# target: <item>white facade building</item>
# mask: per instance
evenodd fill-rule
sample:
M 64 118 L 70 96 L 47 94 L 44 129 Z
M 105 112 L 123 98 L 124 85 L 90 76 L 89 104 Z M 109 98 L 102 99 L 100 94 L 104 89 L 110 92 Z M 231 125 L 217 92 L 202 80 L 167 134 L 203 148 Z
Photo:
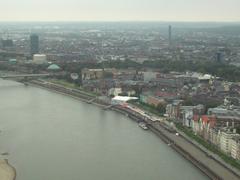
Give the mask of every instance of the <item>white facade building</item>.
M 47 62 L 47 56 L 44 54 L 35 54 L 33 57 L 33 63 L 36 64 L 40 64 L 38 65 L 42 64 L 46 64 Z
M 147 82 L 148 82 L 152 80 L 157 78 L 157 74 L 159 73 L 156 72 L 143 72 L 144 81 Z
M 231 156 L 235 159 L 236 159 L 240 160 L 240 136 L 236 137 L 235 137 L 232 139 L 231 140 L 232 149 L 231 150 Z
M 232 139 L 235 137 L 239 136 L 238 134 L 231 132 L 221 132 L 220 141 L 220 149 L 224 152 L 228 154 L 231 154 L 232 150 L 232 141 L 233 143 Z
M 117 96 L 122 93 L 122 88 L 111 88 L 110 90 L 109 88 L 108 95 L 111 96 L 109 95 Z

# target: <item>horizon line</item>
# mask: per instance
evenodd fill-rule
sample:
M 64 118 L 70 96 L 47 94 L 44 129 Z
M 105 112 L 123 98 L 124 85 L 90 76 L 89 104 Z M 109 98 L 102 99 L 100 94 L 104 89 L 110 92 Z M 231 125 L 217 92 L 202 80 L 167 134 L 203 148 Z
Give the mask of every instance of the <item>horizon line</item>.
M 136 22 L 153 23 L 151 22 L 162 23 L 240 23 L 240 20 L 236 21 L 237 20 L 229 20 L 217 21 L 211 20 L 213 21 L 197 20 L 196 21 L 190 20 L 168 20 L 170 21 L 164 20 L 33 20 L 0 20 L 0 23 L 54 23 L 58 22 L 65 23 L 79 22 L 94 23 L 101 22 L 108 23 L 113 23 L 130 22 L 134 23 Z

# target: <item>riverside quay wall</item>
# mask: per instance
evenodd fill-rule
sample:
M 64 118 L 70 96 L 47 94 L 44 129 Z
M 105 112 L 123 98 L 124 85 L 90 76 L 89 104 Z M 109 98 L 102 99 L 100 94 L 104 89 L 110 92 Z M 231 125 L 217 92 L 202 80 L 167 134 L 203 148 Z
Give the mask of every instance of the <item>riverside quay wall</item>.
M 45 88 L 63 94 L 68 95 L 74 98 L 76 98 L 87 103 L 91 102 L 91 103 L 103 108 L 104 109 L 108 109 L 108 107 L 115 111 L 127 116 L 137 122 L 144 121 L 152 132 L 156 134 L 162 140 L 175 150 L 177 152 L 190 162 L 202 172 L 211 179 L 218 180 L 239 180 L 240 176 L 232 171 L 228 168 L 227 168 L 204 152 L 199 148 L 195 146 L 188 141 L 180 135 L 176 135 L 176 133 L 166 126 L 166 125 L 159 121 L 153 121 L 149 118 L 147 118 L 139 113 L 125 107 L 119 105 L 115 106 L 111 106 L 111 104 L 107 103 L 96 98 L 84 92 L 78 90 L 65 87 L 60 85 L 38 81 L 32 81 L 30 84 Z

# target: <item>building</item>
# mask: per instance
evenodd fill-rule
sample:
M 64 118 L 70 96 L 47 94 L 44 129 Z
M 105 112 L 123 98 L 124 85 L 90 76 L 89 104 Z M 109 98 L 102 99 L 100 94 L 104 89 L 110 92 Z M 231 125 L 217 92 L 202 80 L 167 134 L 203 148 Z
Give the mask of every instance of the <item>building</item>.
M 92 69 L 84 68 L 81 73 L 82 75 L 82 80 L 95 80 L 99 79 L 108 78 L 108 76 L 110 77 L 114 76 L 113 75 L 116 71 L 117 70 L 113 68 L 112 70 L 112 68 L 98 69 Z
M 216 126 L 223 127 L 240 127 L 240 111 L 237 109 L 227 109 L 223 107 L 219 107 L 215 108 L 209 108 L 208 110 L 208 114 L 211 115 L 215 115 L 217 119 Z
M 168 33 L 169 37 L 169 46 L 173 45 L 172 44 L 172 27 L 173 26 L 169 25 Z
M 161 88 L 175 89 L 180 88 L 183 86 L 183 82 L 182 82 L 175 78 L 167 77 L 158 77 L 155 79 L 153 79 L 150 81 L 153 85 L 158 87 Z
M 232 139 L 231 140 L 232 149 L 231 150 L 231 156 L 235 159 L 236 159 L 240 160 L 240 137 L 238 136 L 236 137 L 235 137 Z
M 52 71 L 58 71 L 62 69 L 58 66 L 59 65 L 54 64 L 51 64 L 47 69 L 47 70 Z
M 166 109 L 166 113 L 169 119 L 171 119 L 178 120 L 180 117 L 180 108 L 182 105 L 183 100 L 174 100 L 173 103 L 167 105 Z
M 200 117 L 202 116 L 198 115 L 193 115 L 193 119 L 191 125 L 192 125 L 192 129 L 195 134 L 200 134 L 202 128 L 201 127 L 201 118 Z
M 209 140 L 213 137 L 210 136 L 211 131 L 210 133 L 210 129 L 214 128 L 216 123 L 216 117 L 214 116 L 202 115 L 201 120 L 201 125 L 202 129 L 201 127 L 202 132 L 200 132 L 200 133 L 206 141 L 211 141 Z
M 223 61 L 223 53 L 224 52 L 220 51 L 216 53 L 216 60 L 218 63 L 222 63 Z
M 38 54 L 39 52 L 39 36 L 35 34 L 32 34 L 30 37 L 30 52 L 33 57 L 34 54 Z
M 47 58 L 45 54 L 34 54 L 33 57 L 33 63 L 36 64 L 41 65 L 42 64 L 46 64 L 47 62 Z
M 228 154 L 231 154 L 232 150 L 232 141 L 233 143 L 232 139 L 235 137 L 239 137 L 239 134 L 236 134 L 236 132 L 229 131 L 231 130 L 229 129 L 225 131 L 223 131 L 221 132 L 220 141 L 220 149 L 224 152 Z
M 192 126 L 191 122 L 192 124 L 193 114 L 194 116 L 193 112 L 193 108 L 190 106 L 183 106 L 181 107 L 180 108 L 181 117 L 183 124 L 183 126 L 189 127 L 193 127 Z
M 209 84 L 211 80 L 213 77 L 213 76 L 209 74 L 205 74 L 200 77 L 199 78 L 200 83 L 207 84 Z
M 163 91 L 156 91 L 155 96 L 160 98 L 164 98 L 165 100 L 165 101 L 169 102 L 173 102 L 175 100 L 179 99 L 178 95 L 175 93 Z
M 122 88 L 112 88 L 108 90 L 108 95 L 111 96 L 115 96 L 113 97 L 120 95 L 122 92 Z
M 103 78 L 103 69 L 88 69 L 86 68 L 82 70 L 82 80 L 94 80 Z
M 135 69 L 119 69 L 121 70 L 117 70 L 113 71 L 113 78 L 116 79 L 124 81 L 131 80 L 139 80 L 141 79 L 142 81 L 142 73 L 138 73 Z
M 196 115 L 200 115 L 204 114 L 204 109 L 205 109 L 203 105 L 199 105 L 195 106 L 180 106 L 180 118 L 182 121 L 183 125 L 188 127 L 192 127 L 193 116 Z
M 141 94 L 140 97 L 140 102 L 156 107 L 160 104 L 164 105 L 166 104 L 166 100 L 165 102 L 164 98 L 157 97 L 153 95 L 143 94 Z
M 157 74 L 159 73 L 156 72 L 143 72 L 143 78 L 145 82 L 148 82 L 152 80 L 157 78 Z
M 12 64 L 16 64 L 17 63 L 17 59 L 9 59 L 9 63 Z
M 220 136 L 221 132 L 219 128 L 213 127 L 215 128 L 210 128 L 209 133 L 209 141 L 210 143 L 215 145 L 215 146 L 219 147 L 220 143 Z

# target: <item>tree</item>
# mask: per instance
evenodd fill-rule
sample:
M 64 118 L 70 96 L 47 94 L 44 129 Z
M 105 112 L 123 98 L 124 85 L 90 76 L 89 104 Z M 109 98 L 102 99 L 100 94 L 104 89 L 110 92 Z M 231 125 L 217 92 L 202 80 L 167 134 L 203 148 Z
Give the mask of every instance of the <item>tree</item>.
M 161 114 L 165 114 L 166 110 L 166 105 L 161 103 L 159 103 L 156 108 Z
M 195 105 L 193 99 L 190 97 L 188 97 L 184 100 L 183 105 L 186 106 L 194 106 Z
M 103 77 L 106 78 L 113 78 L 113 73 L 111 72 L 106 72 L 104 71 Z

